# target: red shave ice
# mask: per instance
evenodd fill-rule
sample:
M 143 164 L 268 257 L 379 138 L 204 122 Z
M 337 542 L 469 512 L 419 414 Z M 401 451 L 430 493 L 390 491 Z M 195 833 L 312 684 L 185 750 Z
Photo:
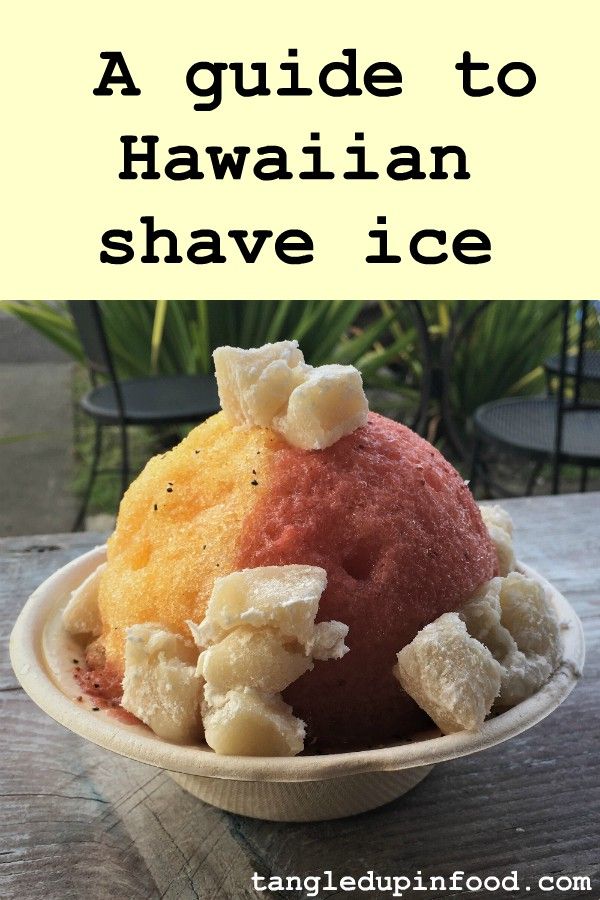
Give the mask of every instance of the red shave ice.
M 336 619 L 350 626 L 347 641 L 350 651 L 341 661 L 320 663 L 286 690 L 283 697 L 308 724 L 306 747 L 328 748 L 372 745 L 408 735 L 427 721 L 414 702 L 402 691 L 392 672 L 398 650 L 412 640 L 418 630 L 444 613 L 458 609 L 480 584 L 497 574 L 497 557 L 475 502 L 459 474 L 431 445 L 401 424 L 372 413 L 367 424 L 326 450 L 307 452 L 285 445 L 276 449 L 270 490 L 259 502 L 243 530 L 237 568 L 298 563 L 321 566 L 327 570 L 328 585 L 320 604 L 318 620 Z

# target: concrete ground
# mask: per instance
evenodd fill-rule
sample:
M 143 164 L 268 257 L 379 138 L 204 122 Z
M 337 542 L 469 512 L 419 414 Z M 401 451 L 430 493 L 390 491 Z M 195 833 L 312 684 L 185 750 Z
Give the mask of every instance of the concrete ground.
M 70 530 L 76 513 L 76 502 L 72 493 L 73 461 L 73 414 L 71 396 L 72 363 L 68 357 L 26 324 L 0 311 L 0 536 L 53 533 Z

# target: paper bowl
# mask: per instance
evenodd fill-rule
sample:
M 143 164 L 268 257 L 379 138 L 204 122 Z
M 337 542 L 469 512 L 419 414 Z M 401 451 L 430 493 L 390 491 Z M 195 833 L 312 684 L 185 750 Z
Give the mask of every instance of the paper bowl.
M 46 580 L 28 599 L 13 629 L 10 644 L 11 663 L 22 686 L 37 705 L 63 726 L 100 746 L 146 764 L 164 768 L 177 783 L 202 800 L 225 810 L 257 818 L 282 821 L 312 821 L 344 817 L 372 809 L 399 797 L 420 782 L 435 764 L 484 750 L 525 731 L 550 714 L 570 693 L 583 669 L 584 641 L 581 623 L 569 603 L 544 578 L 530 568 L 519 563 L 518 570 L 539 582 L 556 608 L 561 626 L 562 664 L 538 693 L 511 709 L 486 721 L 480 732 L 441 736 L 437 731 L 411 740 L 366 750 L 310 756 L 276 758 L 264 757 L 217 756 L 206 746 L 178 746 L 162 740 L 141 724 L 125 724 L 108 711 L 92 711 L 93 701 L 76 702 L 81 692 L 73 677 L 73 658 L 81 654 L 81 646 L 62 629 L 61 613 L 72 591 L 105 559 L 105 547 L 98 547 L 69 563 Z

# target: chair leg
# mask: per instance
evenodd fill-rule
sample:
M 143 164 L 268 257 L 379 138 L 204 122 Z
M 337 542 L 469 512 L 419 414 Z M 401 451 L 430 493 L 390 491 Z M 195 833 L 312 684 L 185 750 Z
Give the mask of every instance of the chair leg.
M 129 474 L 130 470 L 129 463 L 129 453 L 127 427 L 123 421 L 120 426 L 121 442 L 121 495 L 123 495 L 129 486 Z
M 534 465 L 531 473 L 529 477 L 526 485 L 525 496 L 531 496 L 535 487 L 535 483 L 542 469 L 544 464 L 544 460 L 538 460 Z
M 475 494 L 475 489 L 477 481 L 479 460 L 481 445 L 480 439 L 476 437 L 473 447 L 471 462 L 470 474 L 469 487 L 473 495 Z
M 72 528 L 73 532 L 81 530 L 85 520 L 87 509 L 98 470 L 98 465 L 102 451 L 102 427 L 99 422 L 95 422 L 95 430 L 93 456 L 89 472 L 87 484 L 84 493 L 83 499 Z
M 581 466 L 580 476 L 579 491 L 582 493 L 586 492 L 587 487 L 588 473 L 588 466 Z

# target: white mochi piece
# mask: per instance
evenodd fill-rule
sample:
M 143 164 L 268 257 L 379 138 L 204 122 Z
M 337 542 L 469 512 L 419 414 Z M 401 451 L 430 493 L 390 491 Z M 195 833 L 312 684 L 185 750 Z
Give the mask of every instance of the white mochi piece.
M 513 523 L 508 513 L 499 506 L 480 506 L 479 509 L 497 554 L 500 575 L 505 576 L 515 569 L 516 561 L 513 543 Z
M 215 692 L 224 693 L 237 688 L 249 687 L 269 693 L 279 693 L 313 666 L 311 658 L 306 656 L 298 646 L 289 648 L 282 644 L 280 636 L 272 628 L 256 629 L 244 625 L 229 633 L 219 642 L 201 653 L 198 662 L 198 671 Z
M 318 566 L 289 565 L 240 570 L 216 579 L 204 620 L 200 625 L 188 622 L 195 641 L 202 651 L 198 657 L 197 672 L 205 684 L 202 715 L 207 743 L 218 753 L 249 755 L 294 755 L 303 749 L 305 725 L 282 700 L 280 692 L 312 668 L 315 660 L 338 660 L 349 650 L 344 642 L 348 629 L 345 624 L 334 621 L 315 624 L 320 598 L 327 584 L 326 571 Z
M 327 576 L 325 570 L 319 567 L 298 564 L 294 565 L 260 567 L 240 570 L 216 579 L 203 622 L 194 628 L 194 637 L 199 647 L 205 647 L 219 640 L 229 631 L 241 625 L 249 625 L 255 628 L 266 626 L 273 628 L 285 639 L 295 639 L 303 647 L 312 636 L 320 598 L 327 584 Z
M 213 354 L 220 401 L 223 411 L 234 424 L 270 426 L 274 417 L 286 408 L 290 394 L 303 379 L 308 368 L 296 341 L 283 341 L 269 344 L 256 349 L 243 349 L 226 346 L 217 348 Z
M 560 663 L 560 627 L 555 610 L 540 583 L 513 570 L 515 563 L 512 545 L 512 520 L 500 506 L 481 507 L 482 516 L 496 547 L 503 575 L 485 582 L 456 613 L 445 614 L 421 630 L 412 642 L 398 654 L 398 664 L 394 672 L 403 687 L 430 716 L 443 731 L 478 730 L 493 703 L 496 708 L 509 708 L 529 697 L 542 687 Z
M 398 653 L 394 674 L 403 688 L 433 720 L 444 734 L 465 730 L 474 732 L 480 729 L 500 690 L 501 678 L 501 666 L 483 644 L 469 635 L 464 623 L 456 613 L 446 613 L 422 629 L 411 642 Z
M 222 409 L 233 424 L 271 427 L 283 436 L 289 444 L 305 450 L 322 450 L 367 422 L 368 404 L 363 388 L 361 375 L 355 367 L 333 364 L 315 368 L 305 363 L 296 341 L 283 341 L 255 349 L 247 350 L 225 346 L 214 350 L 215 370 Z
M 503 578 L 497 577 L 485 583 L 474 593 L 470 600 L 460 608 L 459 614 L 465 623 L 469 633 L 487 646 L 498 661 L 506 660 L 517 650 L 514 638 L 501 622 L 500 590 L 502 586 Z
M 482 505 L 479 507 L 485 526 L 494 525 L 502 529 L 511 537 L 513 536 L 514 528 L 513 520 L 507 511 L 498 505 Z
M 202 681 L 196 673 L 197 651 L 192 643 L 156 624 L 146 624 L 129 627 L 126 634 L 122 706 L 149 726 L 158 736 L 177 743 L 196 743 L 202 736 L 201 708 L 202 692 Z
M 227 755 L 264 756 L 294 756 L 303 750 L 306 726 L 300 719 L 294 716 L 291 707 L 283 702 L 279 694 L 268 694 L 249 688 L 230 691 L 223 695 L 208 694 L 209 700 L 203 706 L 203 716 L 206 743 L 217 753 Z
M 484 584 L 460 611 L 469 633 L 485 644 L 502 667 L 501 689 L 495 705 L 506 707 L 514 705 L 535 693 L 548 679 L 560 661 L 559 625 L 554 609 L 547 599 L 541 585 L 517 572 L 511 572 L 507 577 L 494 579 Z
M 70 634 L 91 635 L 98 638 L 102 631 L 102 624 L 99 610 L 98 599 L 99 586 L 102 574 L 106 568 L 106 563 L 102 563 L 73 591 L 62 615 L 63 625 Z
M 334 620 L 325 622 L 317 623 L 314 627 L 313 634 L 306 644 L 306 652 L 316 659 L 325 661 L 331 659 L 341 659 L 350 649 L 344 644 L 349 630 L 347 624 Z
M 546 597 L 543 587 L 537 582 L 516 572 L 511 572 L 503 581 L 500 593 L 501 617 L 502 623 L 512 635 L 519 652 L 519 656 L 507 662 L 507 670 L 499 700 L 503 705 L 510 706 L 532 695 L 546 682 L 560 662 L 560 627 L 555 610 Z
M 274 418 L 273 425 L 290 444 L 305 450 L 323 450 L 367 423 L 368 413 L 368 404 L 364 391 L 360 372 L 355 367 L 333 364 L 312 369 L 305 380 L 293 390 L 290 396 L 286 412 Z

